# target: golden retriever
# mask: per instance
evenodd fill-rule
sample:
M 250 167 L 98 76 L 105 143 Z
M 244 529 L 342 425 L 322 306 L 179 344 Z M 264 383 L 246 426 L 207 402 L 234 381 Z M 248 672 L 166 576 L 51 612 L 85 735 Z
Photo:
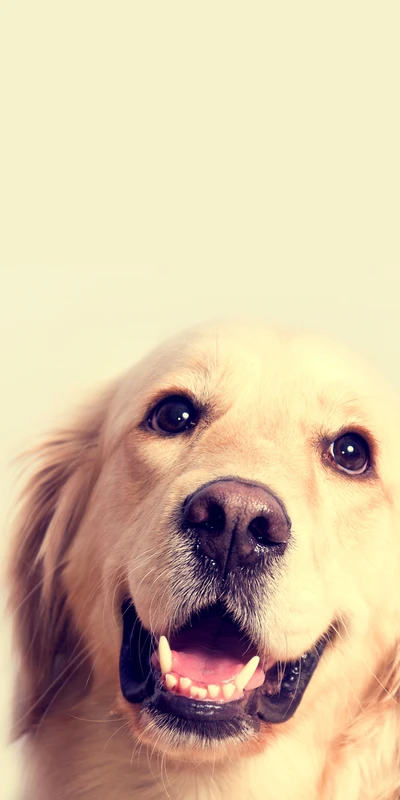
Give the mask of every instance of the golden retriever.
M 240 800 L 394 800 L 400 796 L 399 712 L 400 658 L 400 429 L 396 394 L 343 347 L 311 336 L 267 329 L 260 325 L 208 325 L 166 343 L 114 383 L 68 426 L 37 449 L 34 468 L 22 499 L 11 560 L 11 596 L 20 669 L 16 685 L 15 736 L 25 735 L 25 784 L 27 800 L 129 800 Z

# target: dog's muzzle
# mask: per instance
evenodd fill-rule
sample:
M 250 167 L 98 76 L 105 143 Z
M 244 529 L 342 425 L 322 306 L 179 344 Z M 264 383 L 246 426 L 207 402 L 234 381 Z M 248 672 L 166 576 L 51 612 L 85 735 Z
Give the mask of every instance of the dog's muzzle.
M 261 720 L 268 723 L 282 723 L 294 714 L 317 666 L 332 631 L 327 632 L 311 649 L 289 662 L 279 662 L 259 651 L 251 635 L 251 620 L 232 615 L 229 611 L 233 604 L 240 609 L 240 597 L 251 591 L 252 576 L 262 573 L 283 557 L 291 537 L 291 523 L 282 502 L 265 486 L 233 478 L 224 478 L 206 484 L 187 497 L 182 507 L 180 520 L 176 520 L 202 576 L 199 582 L 199 595 L 210 576 L 216 589 L 213 602 L 206 597 L 186 614 L 186 623 L 172 629 L 168 636 L 154 637 L 141 623 L 130 597 L 122 605 L 123 635 L 120 658 L 120 683 L 123 696 L 130 703 L 139 703 L 160 727 L 184 734 L 196 734 L 206 741 L 235 736 L 245 738 L 259 728 Z

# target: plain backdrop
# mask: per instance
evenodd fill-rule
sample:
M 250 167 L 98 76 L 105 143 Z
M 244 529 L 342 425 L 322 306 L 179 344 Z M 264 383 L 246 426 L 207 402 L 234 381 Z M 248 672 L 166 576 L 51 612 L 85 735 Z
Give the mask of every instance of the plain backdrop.
M 225 2 L 85 0 L 23 2 L 0 0 L 1 148 L 0 224 L 1 428 L 0 468 L 1 556 L 3 562 L 16 493 L 14 458 L 90 392 L 129 365 L 163 337 L 204 320 L 243 316 L 327 332 L 348 342 L 373 362 L 400 388 L 400 113 L 399 2 Z M 16 665 L 9 648 L 8 625 L 3 623 L 0 731 L 4 741 L 8 723 L 10 682 Z M 0 783 L 4 800 L 17 797 L 14 781 L 20 767 L 5 749 Z

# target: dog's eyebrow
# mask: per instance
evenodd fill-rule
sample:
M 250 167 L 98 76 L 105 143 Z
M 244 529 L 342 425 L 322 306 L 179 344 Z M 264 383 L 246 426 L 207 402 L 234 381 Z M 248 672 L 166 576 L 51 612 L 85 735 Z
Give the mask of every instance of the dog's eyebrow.
M 216 373 L 218 370 L 218 381 L 222 376 L 219 367 L 217 357 L 208 357 L 206 361 L 203 357 L 199 356 L 198 360 L 186 365 L 180 367 L 178 375 L 176 370 L 172 370 L 159 377 L 148 390 L 147 397 L 160 398 L 168 394 L 186 394 L 195 402 L 202 403 L 209 402 L 214 395 L 218 384 L 216 380 Z

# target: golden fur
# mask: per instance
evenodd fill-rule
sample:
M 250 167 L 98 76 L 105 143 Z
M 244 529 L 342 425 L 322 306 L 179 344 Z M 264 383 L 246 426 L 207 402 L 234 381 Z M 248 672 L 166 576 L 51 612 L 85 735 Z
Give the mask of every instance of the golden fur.
M 400 431 L 397 399 L 381 381 L 343 348 L 306 336 L 229 324 L 204 328 L 168 342 L 123 376 L 61 432 L 48 440 L 34 454 L 32 474 L 23 496 L 11 560 L 11 598 L 20 668 L 16 693 L 15 736 L 26 735 L 26 797 L 30 800 L 124 800 L 128 798 L 186 800 L 243 800 L 395 800 L 400 797 L 399 709 L 400 667 Z M 328 646 L 295 715 L 284 724 L 262 727 L 247 741 L 206 747 L 194 740 L 184 743 L 152 729 L 152 722 L 122 698 L 117 675 L 121 635 L 120 601 L 129 589 L 143 624 L 158 635 L 179 619 L 180 578 L 173 569 L 177 544 L 169 522 L 172 509 L 199 485 L 226 474 L 268 484 L 284 500 L 293 524 L 294 547 L 259 611 L 255 636 L 276 659 L 293 659 L 306 650 L 336 621 L 336 636 Z M 209 418 L 189 437 L 153 437 L 140 426 L 147 409 L 166 393 L 189 393 L 209 405 Z M 321 442 L 346 428 L 367 431 L 374 448 L 374 473 L 362 478 L 341 474 L 325 461 Z

